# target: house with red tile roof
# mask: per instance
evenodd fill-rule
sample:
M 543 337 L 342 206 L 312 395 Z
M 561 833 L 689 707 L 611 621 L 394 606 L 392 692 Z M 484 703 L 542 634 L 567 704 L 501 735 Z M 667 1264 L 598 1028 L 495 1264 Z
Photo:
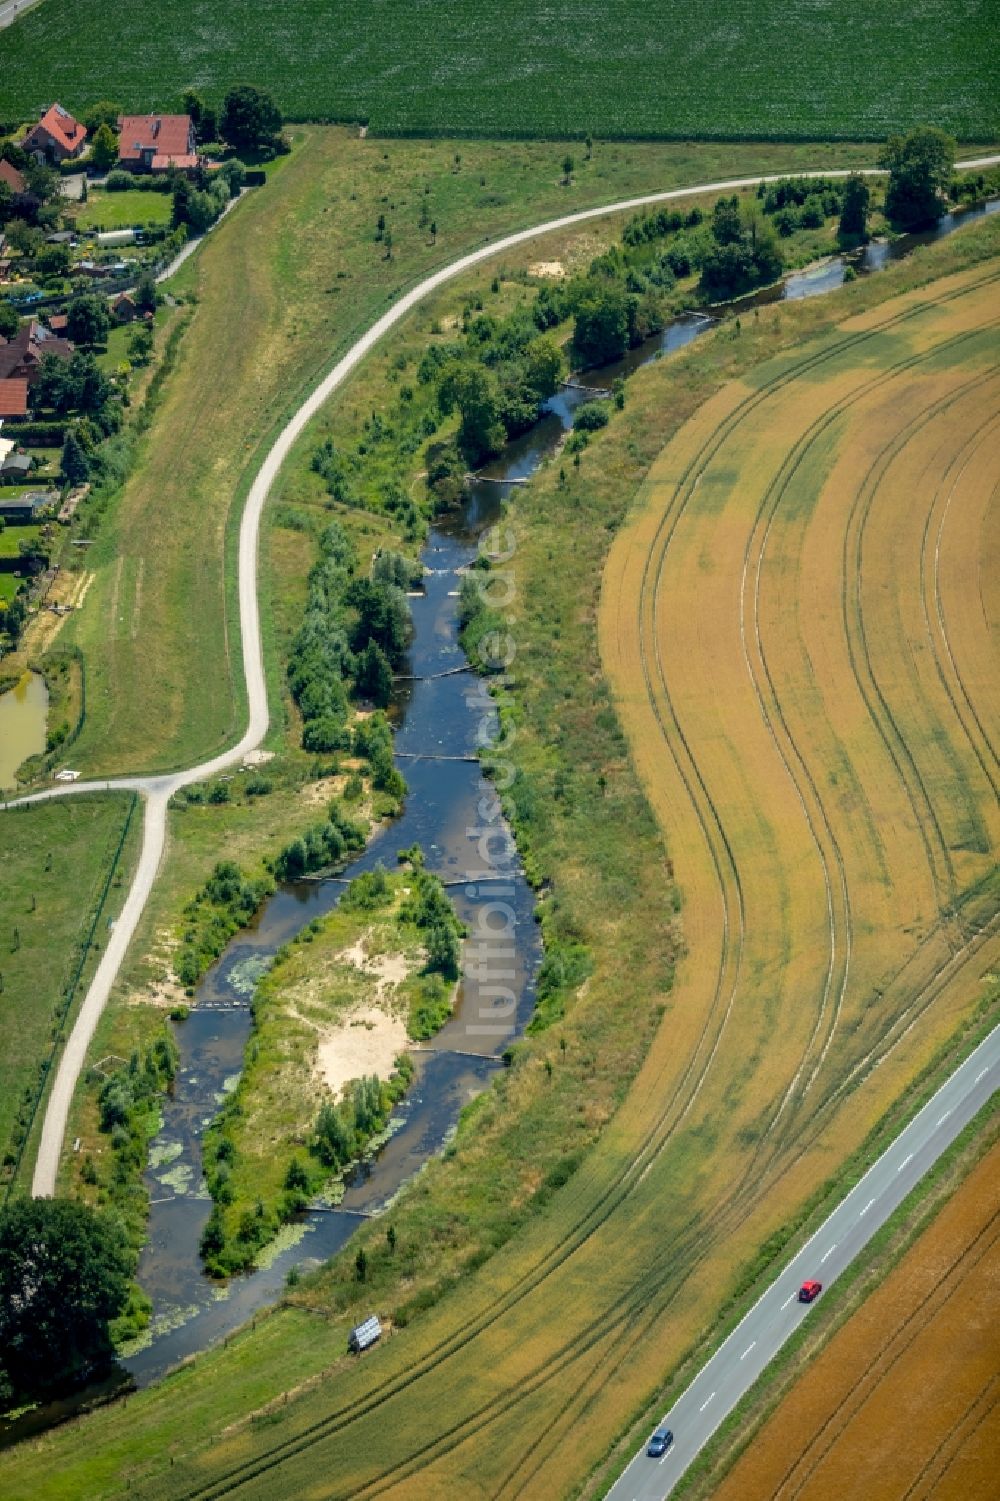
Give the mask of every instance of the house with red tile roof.
M 48 354 L 67 361 L 75 351 L 75 345 L 69 340 L 53 335 L 34 319 L 20 328 L 17 334 L 8 342 L 0 345 L 0 381 L 25 379 L 30 386 L 36 381 L 41 371 L 42 361 Z
M 58 103 L 54 103 L 26 135 L 21 143 L 23 149 L 43 162 L 57 163 L 67 159 L 78 157 L 83 151 L 86 140 L 86 128 Z
M 27 399 L 28 383 L 26 378 L 11 379 L 0 379 L 0 419 L 20 417 L 27 415 Z
M 0 182 L 5 182 L 14 195 L 25 194 L 27 185 L 23 174 L 5 159 L 0 158 Z
M 171 169 L 188 170 L 197 166 L 197 158 L 194 127 L 190 115 L 143 115 L 119 117 L 119 167 L 136 172 L 159 172 Z

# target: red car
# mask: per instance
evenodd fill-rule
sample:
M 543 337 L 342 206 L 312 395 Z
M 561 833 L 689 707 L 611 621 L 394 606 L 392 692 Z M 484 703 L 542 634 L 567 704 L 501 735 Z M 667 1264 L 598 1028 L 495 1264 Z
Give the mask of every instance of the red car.
M 819 1281 L 811 1280 L 807 1280 L 802 1285 L 798 1294 L 798 1299 L 800 1303 L 811 1303 L 818 1295 L 822 1289 L 822 1285 Z

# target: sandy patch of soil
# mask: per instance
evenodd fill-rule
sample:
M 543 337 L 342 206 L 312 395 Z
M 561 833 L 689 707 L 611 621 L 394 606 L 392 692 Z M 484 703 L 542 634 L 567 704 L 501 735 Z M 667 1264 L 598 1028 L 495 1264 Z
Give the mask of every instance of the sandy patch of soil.
M 302 797 L 307 806 L 324 806 L 341 794 L 348 778 L 346 775 L 339 774 L 334 776 L 323 778 L 305 785 L 302 790 Z
M 364 938 L 360 938 L 353 946 L 343 951 L 339 956 L 360 970 L 374 976 L 376 980 L 376 994 L 379 1001 L 383 1000 L 390 986 L 394 987 L 406 979 L 410 971 L 410 964 L 402 954 L 369 956 L 366 951 Z
M 566 276 L 566 269 L 564 263 L 558 259 L 534 262 L 528 266 L 528 274 L 533 277 L 544 278 L 560 278 Z
M 321 1034 L 317 1049 L 317 1068 L 328 1088 L 337 1096 L 351 1080 L 374 1074 L 384 1079 L 391 1075 L 396 1056 L 406 1048 L 408 1039 L 404 1021 L 375 1006 L 357 1009 L 345 1017 L 340 1025 Z

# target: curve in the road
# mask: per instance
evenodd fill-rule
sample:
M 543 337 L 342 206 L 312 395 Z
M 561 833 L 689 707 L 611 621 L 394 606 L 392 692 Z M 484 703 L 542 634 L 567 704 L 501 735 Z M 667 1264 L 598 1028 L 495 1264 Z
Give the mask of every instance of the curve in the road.
M 261 743 L 268 728 L 268 708 L 256 586 L 259 530 L 263 507 L 278 472 L 306 425 L 381 339 L 429 294 L 482 262 L 530 240 L 601 217 L 700 194 L 731 191 L 779 179 L 788 174 L 757 174 L 646 194 L 557 217 L 490 242 L 448 264 L 406 292 L 350 347 L 298 409 L 270 448 L 251 487 L 239 527 L 238 590 L 243 661 L 248 705 L 248 729 L 233 748 L 193 767 L 168 776 L 130 777 L 76 783 L 13 801 L 9 806 L 97 790 L 131 790 L 143 794 L 146 803 L 142 848 L 132 885 L 62 1054 L 46 1110 L 32 1184 L 35 1197 L 53 1194 L 71 1100 L 95 1029 L 153 885 L 163 852 L 168 801 L 175 791 L 236 764 Z M 847 177 L 849 170 L 816 168 L 796 175 L 807 177 Z M 956 163 L 960 169 L 978 168 L 1000 162 L 1000 154 Z M 866 175 L 880 175 L 880 169 L 862 169 Z

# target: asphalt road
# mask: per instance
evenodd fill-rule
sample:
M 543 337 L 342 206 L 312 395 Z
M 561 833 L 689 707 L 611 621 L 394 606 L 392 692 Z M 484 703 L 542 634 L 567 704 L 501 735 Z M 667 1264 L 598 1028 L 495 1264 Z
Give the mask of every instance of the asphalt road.
M 800 1305 L 796 1296 L 802 1282 L 811 1278 L 822 1282 L 825 1290 L 837 1279 L 923 1176 L 1000 1085 L 1000 1030 L 998 1026 L 937 1092 L 783 1270 L 662 1420 L 674 1433 L 674 1443 L 661 1460 L 647 1457 L 644 1445 L 606 1496 L 608 1501 L 663 1501 L 723 1420 L 816 1305 Z
M 125 777 L 61 785 L 21 799 L 12 800 L 7 806 L 91 791 L 134 790 L 145 798 L 146 808 L 142 847 L 134 879 L 62 1054 L 47 1105 L 32 1184 L 35 1197 L 53 1194 L 71 1100 L 95 1029 L 153 885 L 165 843 L 167 807 L 171 794 L 188 784 L 206 779 L 240 762 L 263 741 L 269 723 L 257 593 L 257 564 L 260 518 L 274 479 L 305 426 L 382 338 L 431 292 L 487 259 L 540 236 L 616 212 L 627 212 L 704 193 L 727 192 L 782 178 L 785 174 L 757 174 L 643 195 L 568 214 L 489 242 L 437 271 L 407 291 L 398 293 L 387 310 L 351 347 L 298 409 L 269 450 L 250 490 L 241 521 L 238 554 L 238 593 L 243 660 L 249 712 L 247 732 L 232 749 L 186 770 L 164 775 Z M 955 164 L 961 169 L 991 165 L 1000 160 L 1000 154 Z M 796 176 L 846 177 L 847 170 L 818 168 Z M 191 243 L 164 274 L 170 274 L 199 242 Z M 869 175 L 881 175 L 878 169 L 866 169 Z
M 10 26 L 21 14 L 32 7 L 39 0 L 5 0 L 5 3 L 0 3 L 0 29 Z

